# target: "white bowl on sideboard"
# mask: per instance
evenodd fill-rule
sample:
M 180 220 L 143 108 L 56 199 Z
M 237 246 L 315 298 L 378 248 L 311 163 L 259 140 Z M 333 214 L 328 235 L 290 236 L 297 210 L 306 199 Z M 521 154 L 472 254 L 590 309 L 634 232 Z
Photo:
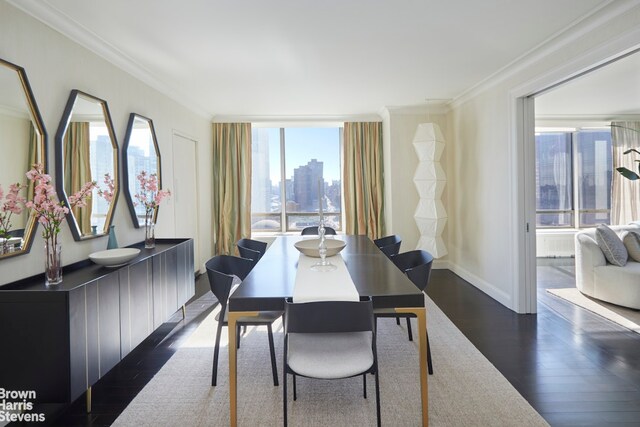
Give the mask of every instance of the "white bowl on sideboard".
M 140 249 L 132 248 L 117 248 L 115 249 L 105 250 L 93 253 L 89 255 L 89 259 L 95 263 L 107 267 L 118 267 L 126 264 L 140 254 Z

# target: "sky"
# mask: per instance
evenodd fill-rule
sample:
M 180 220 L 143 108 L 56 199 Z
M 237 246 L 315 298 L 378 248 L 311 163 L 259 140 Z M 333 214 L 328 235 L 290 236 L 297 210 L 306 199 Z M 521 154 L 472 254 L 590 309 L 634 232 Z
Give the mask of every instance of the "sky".
M 307 128 L 297 127 L 295 128 L 285 128 L 286 178 L 290 180 L 293 176 L 293 170 L 302 165 L 306 165 L 312 158 L 323 162 L 323 174 L 325 181 L 329 183 L 333 180 L 340 180 L 340 128 Z M 279 128 L 268 128 L 269 141 L 270 173 L 271 179 L 274 184 L 280 181 L 280 167 L 279 136 L 280 132 Z

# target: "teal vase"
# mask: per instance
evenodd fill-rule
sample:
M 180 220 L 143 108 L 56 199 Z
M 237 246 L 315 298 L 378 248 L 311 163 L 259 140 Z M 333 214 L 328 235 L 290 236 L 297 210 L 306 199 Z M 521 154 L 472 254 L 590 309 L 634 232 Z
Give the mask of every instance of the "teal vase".
M 108 239 L 107 249 L 114 249 L 119 247 L 118 244 L 115 232 L 115 226 L 111 225 L 109 229 L 109 241 Z

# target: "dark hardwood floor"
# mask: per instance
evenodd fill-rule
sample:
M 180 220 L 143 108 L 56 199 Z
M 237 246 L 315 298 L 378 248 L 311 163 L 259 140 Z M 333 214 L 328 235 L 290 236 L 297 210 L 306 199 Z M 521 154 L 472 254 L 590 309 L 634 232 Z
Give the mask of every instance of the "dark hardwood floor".
M 640 336 L 582 309 L 549 295 L 545 288 L 574 286 L 573 260 L 558 259 L 538 262 L 538 315 L 517 315 L 448 270 L 433 270 L 427 293 L 466 336 L 503 374 L 543 417 L 553 426 L 640 426 Z M 128 404 L 170 357 L 213 308 L 216 301 L 209 291 L 205 274 L 197 280 L 195 298 L 188 304 L 186 320 L 178 313 L 145 341 L 93 387 L 93 412 L 89 416 L 85 412 L 84 396 L 59 414 L 53 424 L 59 426 L 106 426 L 111 424 Z M 437 359 L 433 365 L 437 371 Z
M 441 270 L 433 271 L 427 293 L 465 335 L 500 371 L 543 417 L 553 426 L 640 426 L 640 335 L 621 327 L 590 312 L 548 294 L 545 289 L 575 286 L 572 259 L 540 259 L 538 263 L 538 315 L 517 315 L 449 271 Z

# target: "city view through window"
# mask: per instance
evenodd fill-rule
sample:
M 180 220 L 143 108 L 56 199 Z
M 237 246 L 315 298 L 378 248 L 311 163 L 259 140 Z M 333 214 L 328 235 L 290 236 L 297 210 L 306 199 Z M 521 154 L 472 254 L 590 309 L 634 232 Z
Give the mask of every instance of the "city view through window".
M 113 163 L 113 148 L 107 127 L 103 122 L 90 122 L 90 161 L 92 180 L 96 181 L 99 187 L 106 188 L 103 181 L 106 173 L 113 173 L 114 168 Z M 100 232 L 104 229 L 104 226 L 109 207 L 109 203 L 102 197 L 98 196 L 98 189 L 94 189 L 91 197 L 92 209 L 92 221 L 91 226 Z
M 142 190 L 140 183 L 137 177 L 144 171 L 149 174 L 157 173 L 160 178 L 158 163 L 158 157 L 155 151 L 155 145 L 154 138 L 145 120 L 145 126 L 132 128 L 129 138 L 128 146 L 126 154 L 128 166 L 129 190 L 132 197 L 136 194 L 140 194 Z M 146 209 L 143 203 L 136 203 L 135 210 L 139 223 L 144 224 Z
M 253 127 L 252 132 L 252 220 L 252 231 L 294 231 L 309 226 L 317 226 L 319 222 L 319 211 L 321 202 L 326 225 L 341 230 L 341 155 L 340 144 L 342 129 L 336 127 L 300 128 L 269 128 Z
M 612 152 L 611 133 L 608 128 L 591 130 L 536 132 L 536 193 L 537 227 L 543 228 L 562 227 L 586 227 L 610 223 L 612 167 Z

